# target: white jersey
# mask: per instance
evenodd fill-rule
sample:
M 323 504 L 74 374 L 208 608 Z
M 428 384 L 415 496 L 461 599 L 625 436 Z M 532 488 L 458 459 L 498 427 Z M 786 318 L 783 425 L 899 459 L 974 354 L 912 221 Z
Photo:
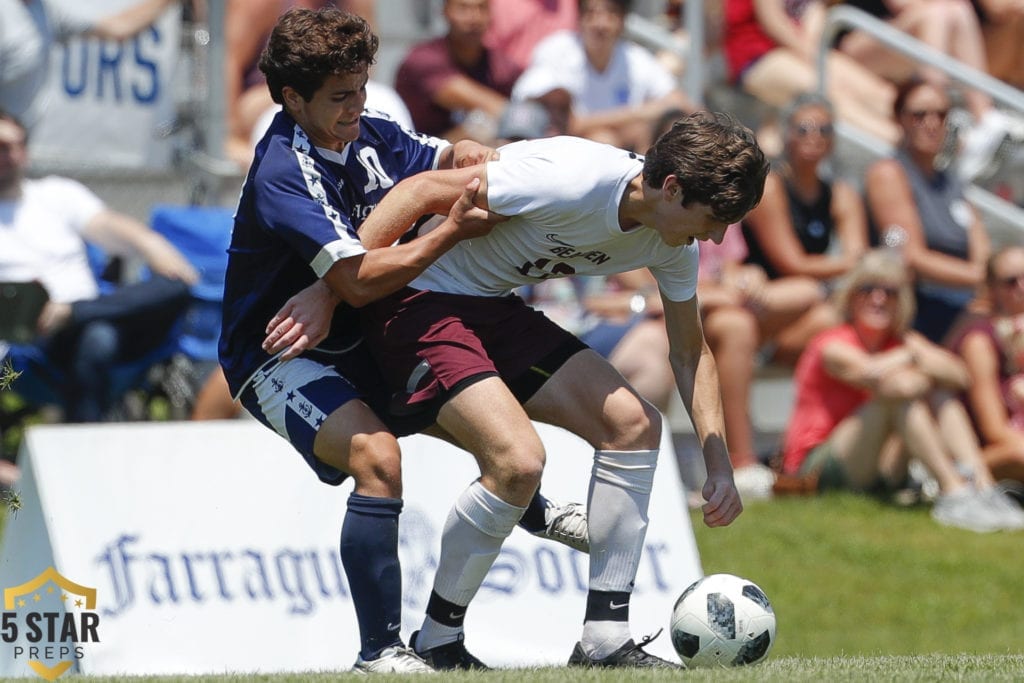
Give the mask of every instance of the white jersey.
M 89 264 L 82 233 L 87 223 L 104 209 L 104 204 L 93 192 L 77 181 L 56 176 L 22 182 L 22 196 L 16 199 L 0 201 L 0 281 L 40 281 L 52 300 L 65 303 L 94 298 L 98 295 L 98 285 Z
M 614 147 L 575 137 L 555 137 L 514 143 L 501 148 L 499 160 L 487 164 L 487 193 L 490 210 L 512 218 L 496 226 L 488 236 L 459 242 L 411 283 L 413 288 L 458 294 L 493 296 L 508 295 L 514 288 L 550 278 L 577 275 L 609 275 L 644 267 L 650 268 L 666 297 L 673 301 L 687 301 L 695 295 L 698 269 L 698 249 L 696 243 L 675 247 L 665 244 L 657 232 L 641 225 L 624 233 L 619 224 L 619 205 L 629 182 L 642 172 L 643 157 Z

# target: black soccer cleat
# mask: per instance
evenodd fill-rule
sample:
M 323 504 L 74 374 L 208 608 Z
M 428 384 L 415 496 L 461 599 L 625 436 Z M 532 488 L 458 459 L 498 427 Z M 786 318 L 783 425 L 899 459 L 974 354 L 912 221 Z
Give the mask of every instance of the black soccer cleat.
M 410 638 L 410 647 L 425 661 L 436 670 L 489 670 L 490 668 L 470 653 L 464 645 L 464 634 L 459 634 L 458 640 L 435 647 L 425 651 L 417 650 L 416 643 L 419 631 L 415 631 Z
M 568 662 L 569 666 L 605 668 L 654 668 L 677 669 L 685 668 L 682 665 L 663 659 L 646 652 L 641 648 L 654 640 L 661 633 L 660 629 L 654 636 L 645 636 L 638 645 L 632 638 L 613 653 L 602 659 L 593 659 L 584 652 L 581 642 L 577 642 Z

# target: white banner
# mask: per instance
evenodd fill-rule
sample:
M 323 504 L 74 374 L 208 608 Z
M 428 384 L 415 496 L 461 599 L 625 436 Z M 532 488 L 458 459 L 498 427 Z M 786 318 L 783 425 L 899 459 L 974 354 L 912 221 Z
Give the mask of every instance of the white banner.
M 11 602 L 0 628 L 0 676 L 31 675 L 34 660 L 52 669 L 65 662 L 88 674 L 207 674 L 229 672 L 341 671 L 353 665 L 358 649 L 357 626 L 338 552 L 339 533 L 351 484 L 335 488 L 320 483 L 286 442 L 257 423 L 247 420 L 217 423 L 181 423 L 35 427 L 29 430 L 21 457 L 23 510 L 7 520 L 0 551 L 0 588 Z M 467 615 L 467 644 L 475 655 L 493 666 L 564 665 L 581 632 L 587 584 L 587 557 L 562 545 L 536 538 L 518 528 L 509 538 Z M 453 500 L 479 473 L 467 453 L 427 436 L 402 439 L 405 497 L 400 539 L 405 601 L 403 637 L 419 627 L 430 591 L 443 524 Z M 636 638 L 667 626 L 675 597 L 702 573 L 669 434 L 665 435 L 650 511 L 651 521 L 630 612 Z M 583 441 L 559 429 L 538 424 L 549 456 L 541 490 L 556 500 L 585 500 L 593 452 Z M 667 632 L 649 647 L 653 653 L 675 658 Z M 88 589 L 93 589 L 94 607 L 88 608 Z M 53 634 L 41 627 L 53 622 Z M 40 577 L 52 565 L 56 571 Z
M 90 168 L 167 170 L 171 161 L 172 143 L 162 133 L 175 117 L 175 87 L 182 87 L 179 79 L 191 82 L 191 78 L 178 73 L 181 41 L 180 5 L 174 4 L 155 23 L 132 38 L 122 42 L 77 38 L 52 46 L 49 78 L 40 95 L 44 100 L 44 107 L 30 137 L 30 150 L 33 161 L 47 167 L 67 168 L 82 165 Z M 103 17 L 134 4 L 139 0 L 89 0 L 89 15 Z M 54 0 L 59 4 L 77 0 Z

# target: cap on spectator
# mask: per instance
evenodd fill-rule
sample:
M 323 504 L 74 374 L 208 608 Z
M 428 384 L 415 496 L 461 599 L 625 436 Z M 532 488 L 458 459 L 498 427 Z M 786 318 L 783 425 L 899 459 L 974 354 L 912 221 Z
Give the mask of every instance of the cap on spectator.
M 509 141 L 539 138 L 547 136 L 550 123 L 550 118 L 545 108 L 539 103 L 532 101 L 510 101 L 505 108 L 498 123 L 497 137 Z

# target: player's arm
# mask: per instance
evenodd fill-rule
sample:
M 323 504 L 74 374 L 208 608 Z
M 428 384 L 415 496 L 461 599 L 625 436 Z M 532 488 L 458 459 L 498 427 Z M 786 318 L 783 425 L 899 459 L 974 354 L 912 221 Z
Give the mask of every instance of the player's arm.
M 391 245 L 412 225 L 422 216 L 430 214 L 447 214 L 471 179 L 480 178 L 480 185 L 473 198 L 475 205 L 483 210 L 488 210 L 486 166 L 473 166 L 465 168 L 431 171 L 420 173 L 405 179 L 395 186 L 373 210 L 359 229 L 360 242 L 369 250 Z
M 321 280 L 291 298 L 268 324 L 266 337 L 262 346 L 265 351 L 272 354 L 285 350 L 283 358 L 292 358 L 317 345 L 327 334 L 334 308 L 340 300 L 355 306 L 361 306 L 398 290 L 417 276 L 432 262 L 460 240 L 485 235 L 497 223 L 507 219 L 475 207 L 475 197 L 481 184 L 479 178 L 470 177 L 454 203 L 445 209 L 450 211 L 449 217 L 431 232 L 405 244 L 393 247 L 370 249 L 363 254 L 339 260 L 333 264 Z M 387 197 L 400 192 L 397 186 Z
M 666 328 L 670 345 L 670 361 L 680 396 L 692 422 L 703 452 L 708 476 L 702 492 L 706 502 L 702 507 L 705 524 L 712 527 L 728 525 L 742 512 L 742 504 L 733 480 L 733 474 L 725 437 L 724 418 L 717 370 L 714 358 L 704 338 L 696 296 L 681 302 L 671 301 L 662 294 Z

